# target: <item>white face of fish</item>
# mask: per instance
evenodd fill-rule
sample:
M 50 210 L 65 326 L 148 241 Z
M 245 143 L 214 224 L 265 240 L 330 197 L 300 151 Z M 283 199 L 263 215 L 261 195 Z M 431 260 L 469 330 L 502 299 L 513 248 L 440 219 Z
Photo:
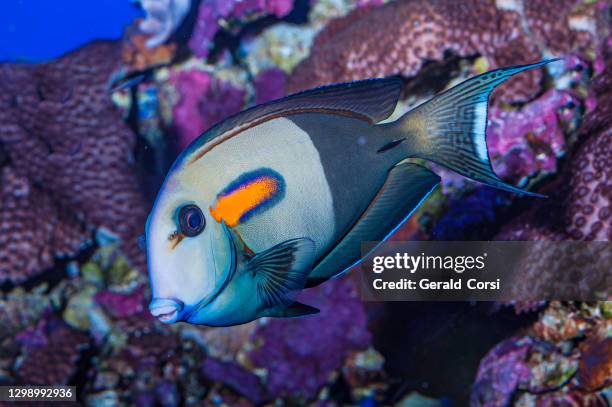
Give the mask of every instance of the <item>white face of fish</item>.
M 203 306 L 220 295 L 219 291 L 234 266 L 231 260 L 231 243 L 222 225 L 213 220 L 208 210 L 210 204 L 198 199 L 199 194 L 182 187 L 179 182 L 170 178 L 166 183 L 159 195 L 147 223 L 146 232 L 148 267 L 152 292 L 152 300 L 149 306 L 150 312 L 163 323 L 171 323 L 182 321 L 213 324 L 215 317 L 207 318 L 207 307 Z

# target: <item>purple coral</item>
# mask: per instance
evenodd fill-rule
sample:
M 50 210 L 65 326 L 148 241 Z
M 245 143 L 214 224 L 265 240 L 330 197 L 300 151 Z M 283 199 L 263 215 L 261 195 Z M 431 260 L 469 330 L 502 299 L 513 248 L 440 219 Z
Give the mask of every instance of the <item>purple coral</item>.
M 241 1 L 235 0 L 205 0 L 200 4 L 195 29 L 189 42 L 189 46 L 198 57 L 206 57 L 212 47 L 212 41 L 215 35 L 220 28 L 219 20 L 224 19 L 240 19 L 252 14 L 267 14 L 282 18 L 291 12 L 293 5 L 293 0 L 245 0 Z
M 19 282 L 52 266 L 56 256 L 75 255 L 90 237 L 94 228 L 105 228 L 120 238 L 125 252 L 138 267 L 144 265 L 144 254 L 139 248 L 137 239 L 142 233 L 145 217 L 145 208 L 132 159 L 136 138 L 122 120 L 120 112 L 112 105 L 108 93 L 108 78 L 119 65 L 120 51 L 117 44 L 98 42 L 82 48 L 55 61 L 38 65 L 0 64 L 0 254 L 0 282 L 7 280 Z
M 265 399 L 265 393 L 257 376 L 234 363 L 220 361 L 209 356 L 204 362 L 202 369 L 204 375 L 212 380 L 221 381 L 227 384 L 256 404 L 261 404 Z
M 283 70 L 276 68 L 272 68 L 262 72 L 254 78 L 253 83 L 255 90 L 255 103 L 259 104 L 280 98 L 284 95 L 284 89 L 287 76 Z
M 554 390 L 568 383 L 575 373 L 577 368 L 577 361 L 573 358 L 565 356 L 554 344 L 532 337 L 513 337 L 505 340 L 493 348 L 481 361 L 471 395 L 470 404 L 473 407 L 481 406 L 486 407 L 500 407 L 507 406 L 519 394 L 524 392 L 538 394 Z
M 577 99 L 568 92 L 552 90 L 518 110 L 506 110 L 497 106 L 492 107 L 489 114 L 490 123 L 487 129 L 487 141 L 489 152 L 495 172 L 501 177 L 515 182 L 520 181 L 540 171 L 555 172 L 558 158 L 565 152 L 565 139 L 563 129 L 560 122 L 571 117 L 572 110 L 567 108 L 577 106 Z
M 89 372 L 90 378 L 87 383 L 87 391 L 93 394 L 92 390 L 101 393 L 113 392 L 122 402 L 116 404 L 129 405 L 160 405 L 164 406 L 193 405 L 205 395 L 207 383 L 202 378 L 200 372 L 200 364 L 204 356 L 200 348 L 188 340 L 181 341 L 177 335 L 170 333 L 163 333 L 151 328 L 146 334 L 137 334 L 129 333 L 123 348 L 112 349 L 112 354 L 105 353 Z
M 64 322 L 50 314 L 46 318 L 38 323 L 33 329 L 28 329 L 18 336 L 18 340 L 23 344 L 23 359 L 17 369 L 18 376 L 29 384 L 52 385 L 66 385 L 76 369 L 76 363 L 80 356 L 80 352 L 88 345 L 89 341 L 86 335 L 67 326 Z
M 251 402 L 260 403 L 271 398 L 284 397 L 311 399 L 329 380 L 332 373 L 343 366 L 346 360 L 353 352 L 367 348 L 370 343 L 370 334 L 366 327 L 367 320 L 363 304 L 358 297 L 354 280 L 350 276 L 327 282 L 319 287 L 307 290 L 301 293 L 298 300 L 321 309 L 321 313 L 314 316 L 294 319 L 273 319 L 257 323 L 248 340 L 254 347 L 246 355 L 250 369 L 264 371 L 263 387 L 258 377 L 231 361 L 222 361 L 208 356 L 203 365 L 203 372 L 205 376 L 229 385 L 248 398 Z
M 579 130 L 580 144 L 565 164 L 556 181 L 548 185 L 539 192 L 551 195 L 549 200 L 532 203 L 530 210 L 508 224 L 500 233 L 497 240 L 610 240 L 612 233 L 609 220 L 612 215 L 611 205 L 612 155 L 612 129 L 611 100 L 612 66 L 608 65 L 607 70 L 592 80 L 591 89 L 597 99 L 596 108 L 585 115 L 584 123 Z M 546 276 L 541 277 L 546 280 Z
M 262 345 L 252 351 L 249 356 L 255 367 L 267 370 L 266 386 L 272 396 L 300 396 L 311 399 L 329 379 L 332 371 L 341 367 L 351 351 L 367 348 L 370 341 L 370 334 L 366 328 L 367 320 L 363 305 L 357 295 L 354 281 L 349 277 L 328 281 L 319 287 L 303 292 L 297 300 L 319 308 L 321 313 L 313 317 L 285 320 L 275 319 L 259 326 L 254 334 L 254 342 Z
M 231 83 L 214 77 L 207 72 L 195 70 L 180 72 L 171 80 L 175 82 L 180 101 L 173 107 L 174 124 L 178 134 L 178 145 L 181 150 L 187 146 L 204 131 L 219 121 L 239 111 L 244 107 L 246 94 L 245 90 L 238 88 Z
M 596 40 L 592 34 L 572 26 L 569 15 L 576 12 L 575 18 L 583 14 L 588 15 L 595 5 L 576 11 L 577 0 L 550 1 L 545 6 L 537 2 L 526 2 L 524 15 L 512 2 L 500 2 L 481 0 L 415 0 L 390 2 L 378 7 L 360 7 L 344 17 L 331 21 L 317 36 L 310 56 L 296 67 L 288 83 L 288 90 L 292 92 L 323 84 L 399 74 L 406 77 L 413 77 L 419 73 L 426 62 L 447 60 L 449 54 L 464 57 L 483 55 L 495 67 L 533 62 L 542 58 L 542 50 L 551 47 L 559 54 L 588 49 Z M 543 72 L 535 70 L 513 78 L 502 88 L 495 92 L 495 97 L 514 102 L 529 100 L 538 93 Z M 602 28 L 606 23 L 602 20 Z
M 529 337 L 510 338 L 497 345 L 484 357 L 480 364 L 472 391 L 470 403 L 471 406 L 503 407 L 508 405 L 519 384 L 528 381 L 530 374 L 530 369 L 527 363 L 528 352 L 533 343 L 533 339 Z
M 108 289 L 98 292 L 94 297 L 96 302 L 101 305 L 114 318 L 125 318 L 136 315 L 143 312 L 146 309 L 145 304 L 146 300 L 144 294 L 144 286 L 142 286 L 129 293 L 120 293 Z

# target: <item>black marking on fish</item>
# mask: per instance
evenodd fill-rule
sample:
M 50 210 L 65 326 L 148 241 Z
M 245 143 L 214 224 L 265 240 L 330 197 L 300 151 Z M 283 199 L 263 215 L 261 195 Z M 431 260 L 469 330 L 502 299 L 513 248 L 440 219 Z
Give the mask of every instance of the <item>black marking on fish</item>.
M 308 134 L 319 154 L 321 162 L 332 197 L 335 229 L 338 237 L 344 235 L 370 203 L 372 199 L 385 181 L 388 170 L 397 162 L 392 154 L 381 155 L 376 153 L 377 148 L 384 136 L 381 132 L 382 128 L 354 118 L 329 114 L 320 114 L 307 113 L 289 117 L 290 120 Z
M 314 284 L 321 281 L 317 277 L 325 277 L 330 278 L 344 271 L 357 264 L 362 259 L 361 246 L 362 241 L 383 241 L 408 218 L 424 199 L 440 181 L 440 177 L 423 167 L 413 163 L 400 163 L 391 169 L 384 184 L 370 204 L 351 229 L 326 255 L 311 273 L 315 278 L 306 284 Z
M 390 142 L 382 146 L 382 147 L 377 150 L 377 153 L 382 153 L 389 150 L 394 148 L 403 142 L 407 138 L 400 138 L 402 139 L 397 139 Z

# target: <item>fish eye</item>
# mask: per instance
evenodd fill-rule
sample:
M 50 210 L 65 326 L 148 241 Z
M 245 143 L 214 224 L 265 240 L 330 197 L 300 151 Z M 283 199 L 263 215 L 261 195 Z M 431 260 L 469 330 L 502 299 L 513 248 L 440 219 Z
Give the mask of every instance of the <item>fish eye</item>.
M 180 232 L 184 235 L 188 237 L 192 237 L 196 236 L 201 233 L 204 229 L 206 225 L 205 218 L 201 210 L 198 206 L 191 204 L 183 206 L 180 210 L 178 215 L 179 221 L 179 226 Z

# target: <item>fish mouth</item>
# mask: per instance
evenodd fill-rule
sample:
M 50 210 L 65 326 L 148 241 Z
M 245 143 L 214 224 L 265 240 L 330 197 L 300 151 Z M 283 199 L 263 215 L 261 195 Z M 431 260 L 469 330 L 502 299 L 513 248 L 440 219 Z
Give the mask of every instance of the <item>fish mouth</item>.
M 170 324 L 178 321 L 179 313 L 183 308 L 183 303 L 175 300 L 161 298 L 163 299 L 153 299 L 149 306 L 149 310 L 151 314 L 161 322 L 166 324 Z
M 232 279 L 236 271 L 237 263 L 237 251 L 235 243 L 230 231 L 224 221 L 222 221 L 222 227 L 228 240 L 230 248 L 230 263 L 224 273 L 222 279 L 221 283 L 217 285 L 212 293 L 199 301 L 198 303 L 187 312 L 184 319 L 188 321 L 192 315 L 196 313 L 201 309 L 205 307 L 215 300 L 227 286 Z

